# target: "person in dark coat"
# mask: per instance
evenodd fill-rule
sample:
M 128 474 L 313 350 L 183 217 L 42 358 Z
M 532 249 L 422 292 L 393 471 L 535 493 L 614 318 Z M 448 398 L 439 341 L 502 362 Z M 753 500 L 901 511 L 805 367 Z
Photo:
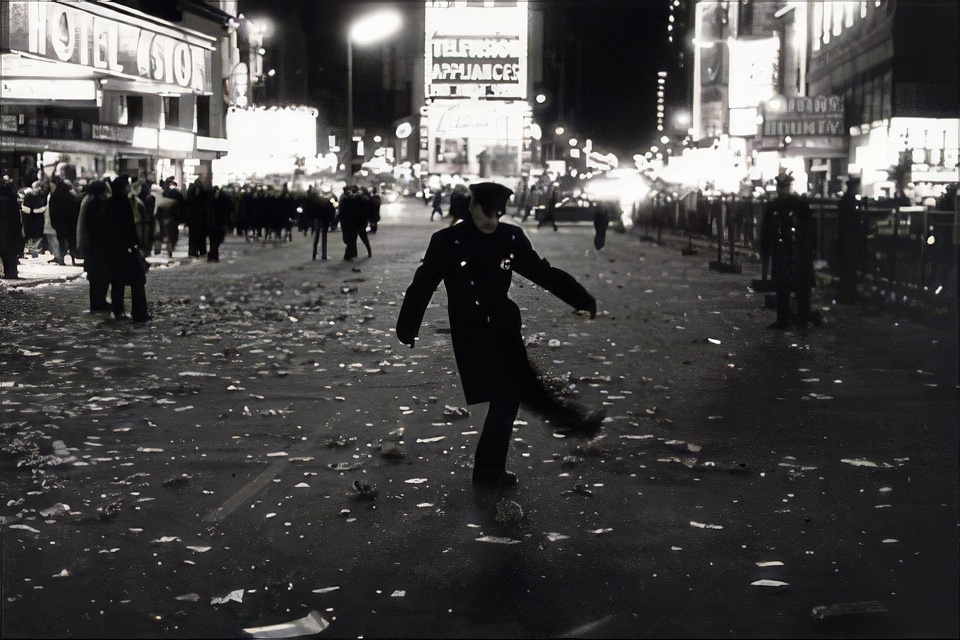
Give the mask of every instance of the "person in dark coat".
M 106 207 L 110 194 L 110 187 L 106 180 L 97 180 L 89 184 L 80 205 L 77 236 L 79 253 L 83 256 L 83 267 L 89 287 L 89 313 L 97 313 L 112 310 L 106 299 L 110 279 L 107 260 L 107 230 Z
M 549 222 L 555 232 L 557 230 L 555 215 L 555 211 L 560 199 L 560 188 L 559 183 L 554 182 L 550 187 L 545 208 L 537 226 L 539 227 Z
M 212 202 L 208 209 L 208 217 L 207 228 L 209 239 L 209 249 L 207 257 L 207 262 L 219 262 L 219 248 L 225 239 L 228 226 L 233 214 L 233 200 L 228 192 L 218 186 L 213 188 L 212 197 Z
M 328 260 L 327 245 L 328 234 L 332 226 L 336 213 L 335 206 L 328 195 L 323 193 L 319 194 L 310 185 L 304 199 L 304 205 L 307 222 L 312 232 L 312 260 L 316 260 L 319 245 L 322 260 Z
M 450 224 L 451 226 L 469 217 L 470 195 L 469 191 L 464 184 L 457 184 L 451 193 L 448 214 L 451 219 Z
M 400 342 L 414 347 L 427 306 L 441 280 L 446 288 L 453 349 L 467 404 L 489 403 L 475 458 L 473 483 L 503 487 L 517 483 L 516 476 L 505 469 L 513 424 L 521 404 L 542 413 L 558 427 L 578 435 L 593 435 L 603 419 L 602 413 L 586 412 L 551 395 L 529 361 L 521 333 L 520 309 L 507 295 L 515 271 L 574 307 L 596 317 L 596 301 L 570 274 L 552 266 L 538 255 L 519 226 L 498 223 L 512 191 L 502 185 L 487 182 L 471 185 L 470 215 L 460 224 L 449 226 L 433 234 L 421 264 L 405 294 L 396 325 L 396 334 Z
M 150 256 L 153 252 L 155 238 L 158 233 L 158 224 L 156 216 L 156 198 L 152 190 L 152 183 L 146 179 L 137 183 L 135 191 L 143 206 L 142 213 L 139 222 L 138 236 L 140 240 L 141 251 L 145 257 Z
M 442 188 L 439 188 L 433 195 L 431 203 L 432 204 L 431 221 L 433 221 L 435 217 L 442 219 L 443 215 L 442 208 Z
M 43 180 L 37 180 L 29 187 L 24 189 L 22 193 L 21 210 L 22 214 L 23 232 L 25 240 L 25 251 L 35 258 L 47 248 L 44 236 L 45 218 L 47 211 L 49 191 Z
M 358 198 L 359 202 L 357 230 L 357 236 L 366 248 L 369 257 L 372 257 L 372 249 L 367 232 L 367 228 L 373 222 L 374 204 L 371 199 L 369 191 L 366 187 L 361 187 Z
M 862 221 L 860 207 L 860 177 L 850 177 L 846 183 L 847 189 L 840 199 L 838 206 L 838 230 L 837 271 L 840 279 L 839 288 L 839 298 L 841 302 L 850 302 L 856 299 L 857 293 L 857 268 L 860 245 L 862 241 Z
M 168 180 L 163 189 L 161 196 L 156 199 L 155 210 L 160 230 L 168 257 L 172 257 L 179 238 L 179 225 L 183 221 L 185 200 L 175 181 Z
M 374 234 L 377 232 L 379 223 L 381 216 L 380 209 L 381 211 L 382 198 L 377 188 L 373 187 L 370 192 L 369 233 Z
M 4 279 L 19 279 L 19 258 L 22 254 L 25 245 L 23 233 L 21 216 L 15 184 L 7 179 L 7 176 L 0 176 L 0 259 L 2 263 Z
M 767 203 L 764 214 L 761 241 L 761 260 L 770 261 L 770 271 L 776 294 L 776 321 L 767 328 L 784 329 L 791 325 L 791 291 L 795 295 L 797 311 L 796 318 L 798 325 L 803 329 L 811 319 L 811 297 L 815 278 L 813 266 L 813 254 L 815 242 L 815 232 L 811 210 L 806 199 L 792 192 L 793 176 L 781 173 L 777 178 L 777 196 Z
M 596 251 L 601 251 L 605 245 L 606 235 L 611 215 L 610 214 L 613 207 L 612 203 L 598 203 L 594 210 L 593 221 L 595 232 L 593 243 Z
M 199 175 L 188 188 L 186 199 L 185 220 L 188 227 L 188 256 L 196 258 L 207 257 L 207 225 L 210 203 L 209 192 Z
M 69 252 L 71 259 L 71 264 L 76 266 L 76 260 L 79 256 L 76 239 L 80 199 L 77 192 L 73 187 L 71 181 L 64 179 L 57 186 L 56 191 L 51 191 L 50 204 L 51 222 L 57 234 L 61 258 Z M 62 207 L 54 205 L 54 200 L 63 198 Z
M 339 216 L 341 232 L 345 247 L 344 260 L 350 260 L 357 257 L 358 253 L 357 246 L 358 228 L 363 218 L 359 194 L 356 187 L 345 186 L 339 202 Z
M 144 259 L 140 251 L 139 241 L 132 203 L 130 197 L 130 179 L 125 173 L 111 181 L 111 194 L 105 205 L 106 235 L 105 251 L 111 291 L 111 308 L 114 319 L 124 319 L 128 317 L 124 312 L 124 290 L 129 285 L 131 292 L 131 317 L 134 322 L 145 322 L 150 319 L 145 292 L 146 274 L 143 267 Z

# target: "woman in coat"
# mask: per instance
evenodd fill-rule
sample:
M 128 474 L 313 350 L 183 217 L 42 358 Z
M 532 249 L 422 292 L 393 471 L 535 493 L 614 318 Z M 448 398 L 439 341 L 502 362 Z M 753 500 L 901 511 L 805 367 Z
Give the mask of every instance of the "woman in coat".
M 514 271 L 549 291 L 578 310 L 588 311 L 595 318 L 596 301 L 571 275 L 552 266 L 537 254 L 521 229 L 515 225 L 499 224 L 512 191 L 502 185 L 487 182 L 470 185 L 470 213 L 461 224 L 447 227 L 433 234 L 423 260 L 406 292 L 396 325 L 396 334 L 400 341 L 411 346 L 415 344 L 425 310 L 439 283 L 443 281 L 447 292 L 452 344 L 467 404 L 490 402 L 476 451 L 473 478 L 474 483 L 505 486 L 517 483 L 516 476 L 504 469 L 513 425 L 521 403 L 540 412 L 564 429 L 579 435 L 593 435 L 603 418 L 602 414 L 584 411 L 553 397 L 529 362 L 521 333 L 521 315 L 518 307 L 507 295 Z

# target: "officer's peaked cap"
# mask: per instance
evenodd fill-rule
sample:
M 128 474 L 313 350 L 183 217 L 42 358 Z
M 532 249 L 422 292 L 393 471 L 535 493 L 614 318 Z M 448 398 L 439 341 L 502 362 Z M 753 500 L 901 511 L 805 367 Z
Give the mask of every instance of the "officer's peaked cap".
M 507 187 L 501 184 L 493 182 L 479 182 L 481 183 L 470 184 L 469 189 L 473 197 L 474 201 L 478 203 L 484 211 L 504 211 L 509 198 L 513 195 L 513 191 Z

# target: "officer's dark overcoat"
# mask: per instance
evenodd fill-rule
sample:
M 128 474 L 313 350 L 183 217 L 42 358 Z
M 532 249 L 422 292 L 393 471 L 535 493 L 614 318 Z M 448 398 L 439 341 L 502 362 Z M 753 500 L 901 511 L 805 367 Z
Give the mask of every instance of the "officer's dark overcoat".
M 469 217 L 462 222 L 434 233 L 422 262 L 406 292 L 397 323 L 397 337 L 408 344 L 418 335 L 425 309 L 442 279 L 446 290 L 453 348 L 467 404 L 485 402 L 508 391 L 522 393 L 521 387 L 527 383 L 530 367 L 521 334 L 521 318 L 519 308 L 507 296 L 514 271 L 552 293 L 578 310 L 596 311 L 596 301 L 571 275 L 551 265 L 537 254 L 521 229 L 514 225 L 501 222 L 491 234 L 480 232 Z

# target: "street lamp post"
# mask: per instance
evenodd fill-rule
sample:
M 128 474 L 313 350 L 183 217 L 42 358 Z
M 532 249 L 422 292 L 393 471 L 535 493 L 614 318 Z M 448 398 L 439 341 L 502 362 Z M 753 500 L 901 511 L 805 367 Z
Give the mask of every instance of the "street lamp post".
M 353 184 L 353 173 L 352 169 L 353 153 L 353 48 L 354 43 L 363 45 L 388 37 L 400 28 L 401 19 L 398 13 L 388 10 L 383 10 L 364 16 L 353 23 L 348 30 L 347 39 L 347 103 L 346 126 L 346 141 L 347 151 L 346 182 L 348 186 Z

